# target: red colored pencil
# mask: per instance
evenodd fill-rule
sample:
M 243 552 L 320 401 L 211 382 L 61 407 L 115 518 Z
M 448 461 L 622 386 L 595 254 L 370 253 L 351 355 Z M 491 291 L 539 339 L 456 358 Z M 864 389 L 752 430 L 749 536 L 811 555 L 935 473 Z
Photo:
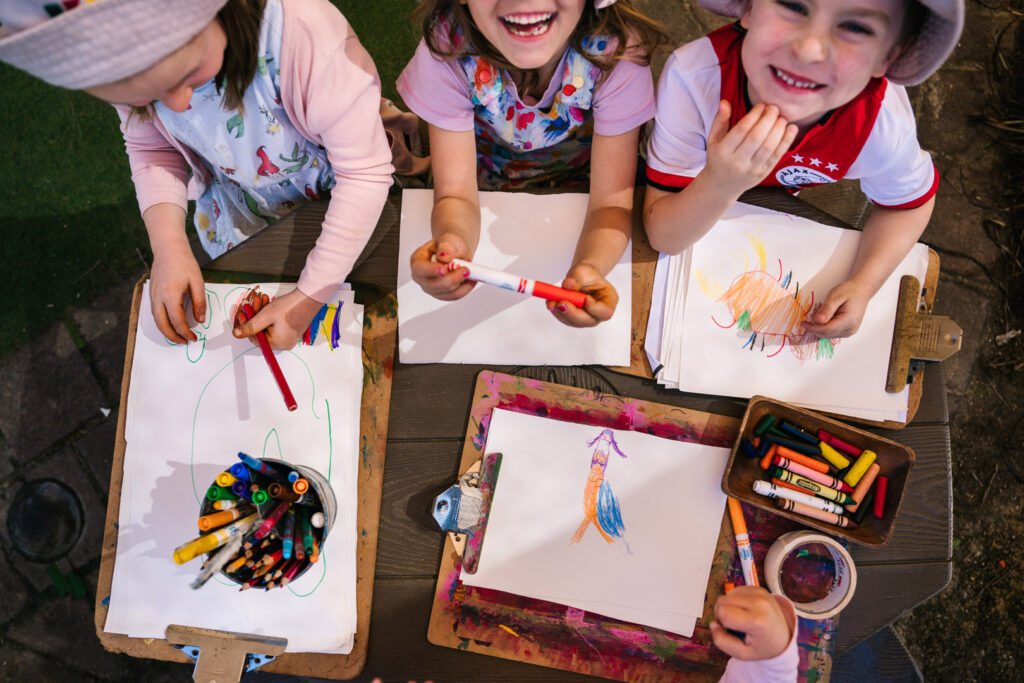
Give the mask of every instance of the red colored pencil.
M 259 347 L 279 387 L 286 406 L 289 411 L 296 411 L 297 403 L 288 385 L 281 369 L 266 337 L 265 331 L 260 330 L 255 336 Z M 244 320 L 250 320 L 256 315 L 249 301 L 245 301 L 241 304 Z

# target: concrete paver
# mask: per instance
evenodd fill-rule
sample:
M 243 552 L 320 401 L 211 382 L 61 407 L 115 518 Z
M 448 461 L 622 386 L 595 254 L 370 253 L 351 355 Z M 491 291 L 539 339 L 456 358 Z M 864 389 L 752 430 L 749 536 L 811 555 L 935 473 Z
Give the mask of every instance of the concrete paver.
M 73 440 L 72 447 L 82 458 L 86 463 L 95 481 L 99 486 L 105 497 L 108 492 L 112 466 L 118 416 L 116 412 L 112 412 L 109 416 Z
M 71 313 L 71 318 L 81 335 L 111 401 L 115 402 L 119 399 L 127 339 L 128 316 L 126 312 L 130 310 L 134 285 L 143 274 L 141 270 L 129 277 L 90 304 Z M 109 408 L 116 410 L 116 406 L 110 404 Z

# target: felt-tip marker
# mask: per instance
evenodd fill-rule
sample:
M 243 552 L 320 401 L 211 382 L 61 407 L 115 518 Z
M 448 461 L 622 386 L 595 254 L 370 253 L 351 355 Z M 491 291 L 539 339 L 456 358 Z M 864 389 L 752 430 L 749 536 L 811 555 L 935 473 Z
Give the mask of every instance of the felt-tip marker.
M 296 411 L 297 403 L 293 395 L 267 339 L 265 332 L 261 330 L 254 335 L 261 352 L 279 388 L 288 411 Z M 246 301 L 241 304 L 240 316 L 244 322 L 255 317 L 255 312 L 250 303 Z
M 567 301 L 576 307 L 582 309 L 586 300 L 586 294 L 580 291 L 563 288 L 540 281 L 514 275 L 457 258 L 453 258 L 449 263 L 444 265 L 444 269 L 450 272 L 463 267 L 468 273 L 467 278 L 475 281 L 513 291 L 553 301 Z

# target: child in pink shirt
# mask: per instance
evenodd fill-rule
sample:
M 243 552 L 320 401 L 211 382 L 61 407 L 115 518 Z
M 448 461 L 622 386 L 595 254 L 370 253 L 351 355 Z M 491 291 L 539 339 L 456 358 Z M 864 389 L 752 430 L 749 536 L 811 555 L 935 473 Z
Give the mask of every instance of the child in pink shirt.
M 425 36 L 397 84 L 407 106 L 429 124 L 434 184 L 433 239 L 415 251 L 411 259 L 412 278 L 427 292 L 443 300 L 461 299 L 474 285 L 463 270 L 445 271 L 452 258 L 472 259 L 480 235 L 479 189 L 590 187 L 587 215 L 563 286 L 588 294 L 582 310 L 565 301 L 549 303 L 549 308 L 560 321 L 571 326 L 592 326 L 611 317 L 619 296 L 604 277 L 622 254 L 629 240 L 639 129 L 654 114 L 653 81 L 648 64 L 650 53 L 662 40 L 660 29 L 622 0 L 560 0 L 555 11 L 525 10 L 494 0 L 426 0 L 419 11 Z
M 196 321 L 205 320 L 206 300 L 203 278 L 189 245 L 185 227 L 187 199 L 196 199 L 195 224 L 202 246 L 216 257 L 306 201 L 331 196 L 320 237 L 307 259 L 296 289 L 264 306 L 252 320 L 235 329 L 235 336 L 249 336 L 265 329 L 272 346 L 288 349 L 299 340 L 317 312 L 342 283 L 374 229 L 391 183 L 391 155 L 379 114 L 380 86 L 374 65 L 342 15 L 326 0 L 171 0 L 155 3 L 126 0 L 95 0 L 48 19 L 61 6 L 36 0 L 15 0 L 0 9 L 0 22 L 14 34 L 0 41 L 0 58 L 55 84 L 81 90 L 114 104 L 119 114 L 140 207 L 154 254 L 150 290 L 154 318 L 162 333 L 173 343 L 197 339 L 187 323 L 183 299 L 190 300 Z

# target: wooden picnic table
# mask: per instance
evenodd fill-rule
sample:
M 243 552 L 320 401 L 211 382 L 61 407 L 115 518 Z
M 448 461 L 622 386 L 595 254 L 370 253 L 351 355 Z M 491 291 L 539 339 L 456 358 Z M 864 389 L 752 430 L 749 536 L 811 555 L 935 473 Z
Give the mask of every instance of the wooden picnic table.
M 563 681 L 593 679 L 575 674 L 431 645 L 425 638 L 444 538 L 428 514 L 433 497 L 456 479 L 475 378 L 480 369 L 489 369 L 738 417 L 744 412 L 746 401 L 668 391 L 652 381 L 596 367 L 523 367 L 464 365 L 408 365 L 396 362 L 394 368 L 370 632 L 369 655 L 363 677 L 390 680 L 424 680 Z M 859 575 L 855 596 L 840 616 L 833 671 L 877 677 L 885 673 L 917 673 L 912 661 L 888 624 L 944 588 L 952 576 L 952 503 L 949 425 L 942 366 L 927 366 L 920 408 L 910 425 L 898 430 L 870 430 L 915 449 L 916 459 L 891 542 L 881 548 L 850 547 Z M 208 264 L 207 268 L 296 278 L 320 230 L 323 204 L 308 205 Z M 400 194 L 394 192 L 386 205 L 377 233 L 348 280 L 395 292 Z M 844 223 L 783 192 L 755 191 L 743 200 L 842 227 Z

